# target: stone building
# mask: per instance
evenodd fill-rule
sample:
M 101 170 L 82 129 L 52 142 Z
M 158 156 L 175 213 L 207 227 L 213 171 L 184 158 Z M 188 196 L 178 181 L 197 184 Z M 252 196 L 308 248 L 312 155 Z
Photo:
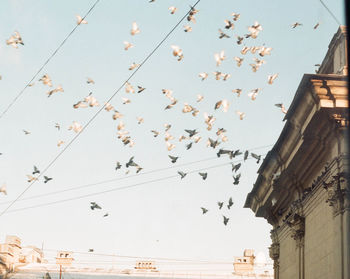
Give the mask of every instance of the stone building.
M 270 248 L 270 256 L 274 261 L 275 279 L 294 279 L 298 278 L 313 279 L 350 279 L 350 203 L 348 129 L 349 125 L 348 104 L 348 91 L 347 34 L 346 27 L 341 26 L 330 43 L 328 51 L 316 74 L 305 74 L 302 79 L 285 118 L 286 123 L 276 143 L 265 159 L 258 171 L 258 176 L 253 188 L 246 198 L 245 207 L 252 209 L 257 217 L 264 217 L 273 227 L 271 232 L 272 244 Z

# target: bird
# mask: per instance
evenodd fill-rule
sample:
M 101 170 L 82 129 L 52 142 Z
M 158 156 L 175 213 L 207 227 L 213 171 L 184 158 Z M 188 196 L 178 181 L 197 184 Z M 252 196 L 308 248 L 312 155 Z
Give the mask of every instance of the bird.
M 127 98 L 123 97 L 122 96 L 123 104 L 127 104 L 131 103 L 131 100 Z
M 90 206 L 91 210 L 98 209 L 103 209 L 95 202 L 90 202 L 91 205 Z
M 202 81 L 206 79 L 208 77 L 208 73 L 202 72 L 198 74 L 200 75 L 199 76 L 202 80 Z
M 135 22 L 132 23 L 132 28 L 130 32 L 132 36 L 133 35 L 138 34 L 140 32 L 140 28 L 139 30 L 137 23 Z
M 48 97 L 49 97 L 53 94 L 57 92 L 64 92 L 64 91 L 61 85 L 58 86 L 58 87 L 54 89 L 47 92 Z
M 217 202 L 217 206 L 218 204 L 220 211 L 222 209 L 224 202 Z
M 164 137 L 165 141 L 169 141 L 175 138 L 168 132 L 167 131 L 169 130 L 166 130 L 165 135 L 165 139 Z
M 115 170 L 117 170 L 121 168 L 123 166 L 120 164 L 121 163 L 117 161 L 116 164 Z
M 59 131 L 60 129 L 60 124 L 59 123 L 55 123 L 55 129 L 56 127 Z
M 108 217 L 109 215 L 110 214 L 106 213 L 102 216 L 104 217 Z
M 188 174 L 183 172 L 183 171 L 178 171 L 178 173 L 181 177 L 182 180 L 183 178 Z
M 258 155 L 254 153 L 251 153 L 251 156 L 257 160 L 256 164 L 257 163 L 258 165 L 261 159 L 261 155 Z
M 268 84 L 272 84 L 274 80 L 278 77 L 278 73 L 271 75 L 268 76 Z
M 246 55 L 247 53 L 250 49 L 250 47 L 244 46 L 240 52 L 242 55 Z
M 225 29 L 234 29 L 234 25 L 233 22 L 232 22 L 229 20 L 224 20 L 225 24 Z
M 173 56 L 178 57 L 178 61 L 181 61 L 182 60 L 184 56 L 183 55 L 182 49 L 180 49 L 180 47 L 176 45 L 171 45 L 171 47 L 173 50 Z
M 187 17 L 187 21 L 189 21 L 195 23 L 196 23 L 196 19 L 195 19 L 194 15 L 198 13 L 198 9 L 197 11 L 194 7 L 191 6 L 190 12 L 189 13 Z
M 87 24 L 88 22 L 79 15 L 76 15 L 77 21 L 77 25 L 83 24 Z
M 197 129 L 191 130 L 187 129 L 183 130 L 188 133 L 190 138 L 191 138 L 195 135 L 199 133 L 198 132 Z
M 241 66 L 244 59 L 245 58 L 241 58 L 236 56 L 234 58 L 237 63 L 237 66 L 240 67 Z
M 122 42 L 124 43 L 124 50 L 126 50 L 126 51 L 130 48 L 134 47 L 135 46 L 131 43 L 126 41 Z
M 236 185 L 240 184 L 239 183 L 239 180 L 241 176 L 240 172 L 239 175 L 238 173 L 235 177 L 233 174 L 234 181 L 233 184 Z
M 138 64 L 134 62 L 130 65 L 129 70 L 132 70 L 140 66 L 140 64 Z
M 236 111 L 236 112 L 239 116 L 240 120 L 243 120 L 244 116 L 245 118 L 245 113 L 244 112 Z
M 199 136 L 195 137 L 194 138 L 194 143 L 198 143 L 201 139 L 201 137 L 197 137 Z
M 31 134 L 31 132 L 27 130 L 23 130 L 24 134 L 27 135 Z
M 203 215 L 207 213 L 208 211 L 209 210 L 203 207 L 201 207 L 202 213 Z
M 192 142 L 186 145 L 186 149 L 189 150 L 192 146 L 193 143 Z
M 214 141 L 213 139 L 209 138 L 208 139 L 207 146 L 209 146 L 213 148 L 214 149 L 221 143 L 217 140 Z
M 224 225 L 226 226 L 229 220 L 229 218 L 228 218 L 223 215 L 224 220 L 223 221 Z
M 236 164 L 231 163 L 232 168 L 232 172 L 235 171 L 233 172 L 237 172 L 237 170 L 241 167 L 241 163 L 234 165 Z
M 165 123 L 167 124 L 164 124 L 165 129 L 166 133 L 171 127 L 171 124 Z
M 219 35 L 219 39 L 226 38 L 230 38 L 230 36 L 229 36 L 220 29 L 218 29 Z
M 159 134 L 159 132 L 155 130 L 151 130 L 151 131 L 154 135 L 154 137 L 157 137 Z
M 221 157 L 221 155 L 227 154 L 229 155 L 234 152 L 230 150 L 228 150 L 220 149 L 217 153 L 217 157 Z
M 79 101 L 75 104 L 73 104 L 73 108 L 77 109 L 78 108 L 87 108 L 88 107 L 88 103 L 87 105 L 84 101 Z
M 197 102 L 198 102 L 202 101 L 204 97 L 202 95 L 198 94 L 197 95 Z
M 235 42 L 239 45 L 241 45 L 243 40 L 244 40 L 244 37 L 237 36 L 237 41 Z
M 21 37 L 21 36 L 17 30 L 16 32 L 15 30 L 14 35 L 12 35 L 7 41 L 6 39 L 6 44 L 9 45 L 13 46 L 14 48 L 18 48 L 18 44 L 24 45 L 23 41 Z
M 298 22 L 296 22 L 291 25 L 293 29 L 294 28 L 295 28 L 299 26 L 302 26 L 302 24 Z
M 119 119 L 123 117 L 123 113 L 122 115 L 119 111 L 115 110 L 114 111 L 113 117 L 112 115 L 113 120 Z
M 228 202 L 227 208 L 230 209 L 234 203 L 233 202 L 232 198 L 231 196 Z
M 285 107 L 283 103 L 277 103 L 279 104 L 275 104 L 275 106 L 281 108 L 282 113 L 286 114 L 287 113 L 287 109 L 286 111 Z
M 216 66 L 220 66 L 223 60 L 224 61 L 226 58 L 224 51 L 223 49 L 220 53 L 215 53 L 214 56 L 216 62 Z
M 176 161 L 177 161 L 179 157 L 169 155 L 167 156 L 171 159 L 171 163 L 176 163 Z
M 314 30 L 318 28 L 320 24 L 319 21 L 313 28 Z
M 215 79 L 217 80 L 221 80 L 220 79 L 222 75 L 223 74 L 219 71 L 216 71 L 212 73 L 215 75 Z
M 207 176 L 207 173 L 203 173 L 199 172 L 199 175 L 203 178 L 201 179 L 206 180 Z
M 187 32 L 185 33 L 190 32 L 192 31 L 192 27 L 188 25 L 185 25 L 184 28 L 184 32 Z
M 88 252 L 94 252 L 94 249 L 89 249 Z
M 39 80 L 40 82 L 41 80 L 44 85 L 48 85 L 48 86 L 52 87 L 52 81 L 50 77 L 49 78 L 48 74 L 44 74 Z
M 34 171 L 32 173 L 33 175 L 38 174 L 40 174 L 40 170 L 35 166 L 34 167 Z
M 230 15 L 232 16 L 234 21 L 237 21 L 239 19 L 240 15 L 241 14 L 233 13 Z
M 130 166 L 135 166 L 133 167 L 139 166 L 133 161 L 134 157 L 133 155 L 126 164 L 126 168 L 128 168 Z
M 86 82 L 89 84 L 95 84 L 94 80 L 88 77 Z
M 228 74 L 222 74 L 223 80 L 224 81 L 225 81 L 232 75 Z
M 170 143 L 171 142 L 166 141 L 167 150 L 170 151 L 176 147 L 175 145 Z
M 107 102 L 106 104 L 105 102 L 105 106 L 104 109 L 109 112 L 109 111 L 114 110 L 114 108 L 111 104 Z
M 263 56 L 268 55 L 270 55 L 270 53 L 272 49 L 271 47 L 262 47 L 259 52 L 259 55 L 263 57 Z
M 27 175 L 28 180 L 27 180 L 29 183 L 35 181 L 39 179 L 35 177 L 34 177 L 31 175 Z
M 247 149 L 244 154 L 244 161 L 246 161 L 248 157 L 249 153 L 249 152 Z
M 173 6 L 171 6 L 167 9 L 170 10 L 170 13 L 173 14 L 177 11 L 177 8 Z
M 72 125 L 69 126 L 68 130 L 72 130 L 77 133 L 81 132 L 83 128 L 81 124 L 75 121 L 73 121 Z
M 4 193 L 2 194 L 7 195 L 7 190 L 6 183 L 3 183 L 1 187 L 0 188 L 0 193 Z
M 242 92 L 242 89 L 238 88 L 237 89 L 233 89 L 232 92 L 237 94 L 237 95 L 239 98 Z
M 53 179 L 54 178 L 52 178 L 45 176 L 44 177 L 44 183 L 46 183 Z
M 144 92 L 143 91 L 147 88 L 145 88 L 141 86 L 137 86 L 138 88 L 137 94 L 138 93 Z
M 141 117 L 137 117 L 137 121 L 139 125 L 140 124 L 144 122 L 144 119 Z

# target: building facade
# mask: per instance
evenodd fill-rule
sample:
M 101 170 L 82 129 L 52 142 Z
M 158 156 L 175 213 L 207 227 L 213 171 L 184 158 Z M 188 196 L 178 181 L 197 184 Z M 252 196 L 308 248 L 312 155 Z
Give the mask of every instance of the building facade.
M 258 177 L 251 192 L 247 196 L 245 207 L 252 209 L 257 217 L 264 217 L 273 227 L 271 234 L 270 256 L 274 261 L 275 279 L 350 279 L 350 204 L 348 130 L 349 126 L 348 97 L 347 27 L 341 26 L 329 45 L 328 52 L 316 74 L 304 74 L 291 105 L 285 117 L 286 123 L 275 145 L 267 155 L 258 171 Z

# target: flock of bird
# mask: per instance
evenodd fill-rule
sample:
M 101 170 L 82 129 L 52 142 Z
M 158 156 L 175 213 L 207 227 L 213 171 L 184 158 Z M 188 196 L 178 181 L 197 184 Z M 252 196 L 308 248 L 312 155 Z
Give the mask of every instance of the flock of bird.
M 225 19 L 223 27 L 218 29 L 218 39 L 228 39 L 234 36 L 237 45 L 241 45 L 246 40 L 255 40 L 263 29 L 261 24 L 257 22 L 248 27 L 248 33 L 241 35 L 231 35 L 241 15 L 233 12 L 230 19 Z M 253 63 L 248 63 L 255 74 L 266 62 L 264 58 L 271 54 L 272 48 L 264 46 L 243 46 L 238 55 L 233 58 L 237 67 L 241 67 L 249 53 L 253 55 L 257 54 L 260 57 L 253 57 Z M 117 138 L 126 146 L 133 147 L 135 142 L 122 120 L 123 114 L 110 103 L 105 103 L 103 107 L 105 111 L 111 113 L 112 119 L 118 122 L 117 129 Z M 184 133 L 178 136 L 178 142 L 186 141 L 185 147 L 187 151 L 201 141 L 202 137 L 197 129 L 184 129 Z M 164 139 L 167 150 L 171 151 L 176 148 L 175 136 L 171 134 L 171 124 L 165 123 L 163 132 L 152 128 L 150 132 L 153 137 L 157 137 L 164 133 Z M 243 154 L 243 161 L 247 161 L 249 154 L 259 164 L 262 156 L 248 151 L 232 150 L 222 148 L 217 151 L 217 156 L 227 155 L 230 160 Z M 215 133 L 215 137 L 207 137 L 206 146 L 215 150 L 220 144 L 227 142 L 226 129 L 222 127 L 218 127 Z M 85 98 L 78 100 L 72 105 L 73 109 L 83 109 L 97 107 L 101 105 L 91 91 Z M 53 88 L 53 82 L 48 74 L 44 74 L 38 81 L 49 88 L 47 92 L 47 97 L 52 97 L 65 91 L 62 86 L 58 85 Z M 198 94 L 194 104 L 184 103 L 182 109 L 183 114 L 189 113 L 196 118 L 200 112 L 199 106 L 205 97 Z M 182 27 L 185 33 L 193 32 L 191 24 L 196 24 L 196 16 L 199 11 L 192 7 L 186 19 L 188 23 Z M 164 88 L 161 92 L 170 102 L 164 109 L 166 111 L 174 108 L 179 102 L 173 94 L 173 90 Z M 15 48 L 24 44 L 20 33 L 16 31 L 5 43 Z M 132 157 L 125 163 L 126 175 L 133 168 L 137 174 L 144 169 Z M 124 89 L 126 94 L 143 94 L 146 89 L 140 85 L 135 86 L 127 82 Z M 211 131 L 216 121 L 214 114 L 203 112 L 206 130 Z M 212 106 L 215 111 L 221 108 L 223 112 L 228 112 L 231 103 L 225 99 L 220 99 Z M 233 185 L 240 184 L 241 173 L 237 173 L 241 166 L 241 162 L 237 164 L 232 163 L 232 169 Z M 180 62 L 184 60 L 184 52 L 178 45 L 171 45 L 171 54 Z M 227 58 L 224 50 L 214 54 L 217 70 Z M 212 73 L 215 80 L 227 81 L 231 74 L 216 70 Z M 35 165 L 33 171 L 26 176 L 29 183 L 38 180 L 39 170 Z M 75 121 L 67 129 L 79 133 L 83 130 L 83 125 Z M 137 22 L 132 22 L 130 33 L 133 37 L 141 32 Z M 253 88 L 247 95 L 254 102 L 262 89 Z M 272 85 L 278 76 L 278 72 L 267 77 L 267 84 Z M 203 82 L 209 77 L 209 73 L 203 71 L 197 75 Z M 101 206 L 95 202 L 90 202 L 90 210 L 102 210 Z M 124 40 L 124 50 L 127 51 L 136 44 Z M 77 14 L 76 19 L 77 25 L 89 23 Z M 174 164 L 178 161 L 179 157 L 174 155 L 168 155 L 170 162 Z M 239 98 L 242 93 L 242 88 L 236 88 L 231 91 Z M 288 113 L 283 103 L 275 104 L 284 114 Z M 141 65 L 133 62 L 127 70 L 133 71 Z M 122 96 L 122 105 L 131 104 L 131 99 Z M 208 172 L 199 172 L 198 175 L 205 181 L 208 176 Z M 237 110 L 236 113 L 241 121 L 245 118 L 245 113 Z M 227 202 L 227 208 L 231 209 L 234 203 L 231 196 Z M 184 171 L 178 171 L 179 177 L 183 180 L 188 173 Z M 0 187 L 0 193 L 7 194 L 6 183 Z M 117 161 L 115 167 L 116 172 L 125 165 Z M 225 201 L 217 201 L 219 211 L 224 207 Z M 140 116 L 135 119 L 140 126 L 145 120 Z M 178 9 L 173 6 L 169 7 L 170 14 L 174 14 Z M 203 216 L 207 214 L 210 209 L 201 206 Z M 224 226 L 228 224 L 229 218 L 222 214 Z M 87 78 L 86 84 L 96 84 L 92 78 Z M 43 176 L 46 184 L 54 178 Z M 291 28 L 296 28 L 303 25 L 297 21 Z M 56 146 L 61 147 L 65 142 L 60 139 Z M 30 131 L 23 129 L 24 135 L 31 135 Z M 54 127 L 61 130 L 61 125 L 57 122 Z M 318 29 L 319 22 L 313 28 Z M 35 86 L 34 82 L 27 86 Z M 106 217 L 110 215 L 106 213 L 102 217 Z M 150 0 L 151 4 L 156 0 Z

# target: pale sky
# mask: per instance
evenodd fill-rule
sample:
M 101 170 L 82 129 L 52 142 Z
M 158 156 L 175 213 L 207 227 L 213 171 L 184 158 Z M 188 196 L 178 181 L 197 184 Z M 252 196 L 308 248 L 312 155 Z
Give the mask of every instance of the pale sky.
M 141 85 L 147 89 L 139 94 L 127 94 L 123 88 L 110 103 L 125 116 L 121 119 L 135 142 L 135 147 L 124 146 L 117 137 L 117 121 L 113 121 L 111 112 L 102 111 L 92 123 L 51 167 L 46 174 L 54 179 L 45 185 L 42 179 L 31 187 L 22 198 L 63 190 L 86 184 L 127 177 L 121 180 L 44 197 L 17 202 L 7 213 L 0 217 L 0 243 L 8 233 L 19 236 L 25 245 L 41 245 L 43 241 L 46 248 L 85 251 L 92 248 L 99 253 L 140 256 L 219 260 L 231 260 L 248 248 L 268 254 L 270 225 L 264 219 L 256 218 L 251 210 L 243 208 L 246 196 L 253 186 L 259 165 L 252 159 L 245 161 L 239 171 L 242 175 L 240 185 L 234 185 L 230 165 L 218 166 L 231 161 L 225 156 L 215 159 L 219 148 L 246 150 L 266 146 L 252 152 L 265 155 L 277 139 L 284 125 L 282 112 L 273 104 L 282 103 L 288 108 L 304 73 L 315 73 L 315 64 L 321 63 L 338 25 L 318 0 L 305 1 L 251 0 L 247 1 L 201 0 L 197 7 L 196 23 L 182 22 L 178 27 L 129 82 L 134 86 Z M 0 194 L 0 212 L 28 186 L 26 175 L 32 173 L 34 164 L 43 170 L 64 146 L 56 147 L 60 139 L 68 143 L 76 134 L 67 128 L 75 121 L 85 124 L 100 107 L 75 109 L 71 106 L 92 92 L 102 105 L 123 83 L 131 73 L 128 69 L 133 62 L 140 64 L 196 1 L 160 0 L 150 3 L 146 0 L 133 0 L 123 1 L 101 0 L 87 17 L 88 24 L 80 25 L 69 39 L 35 80 L 35 85 L 26 89 L 23 95 L 0 121 L 0 186 L 6 182 L 8 195 Z M 3 0 L 0 4 L 0 113 L 6 108 L 76 24 L 76 15 L 84 15 L 95 1 Z M 178 177 L 76 200 L 10 213 L 16 209 L 56 201 L 176 175 L 179 170 L 187 172 L 217 166 L 207 170 L 209 176 L 204 182 L 197 173 L 188 174 L 183 180 Z M 185 134 L 184 129 L 198 129 L 201 141 L 188 150 L 184 147 L 189 141 L 178 142 L 179 135 Z M 125 164 L 131 156 L 135 156 L 135 162 L 144 168 L 140 173 L 171 167 L 171 169 L 135 176 L 133 167 L 129 175 L 125 175 Z M 228 140 L 215 149 L 205 147 L 208 137 L 216 138 L 217 128 L 226 128 Z M 263 28 L 256 39 L 245 39 L 241 45 L 236 44 L 236 35 L 245 35 L 256 20 Z M 271 55 L 263 56 L 239 53 L 243 46 L 263 46 L 272 47 Z M 343 24 L 343 1 L 323 0 Z M 175 149 L 168 153 L 164 139 L 164 123 L 171 123 L 170 134 L 174 136 Z M 24 44 L 17 49 L 5 44 L 15 30 L 21 34 Z M 173 95 L 178 101 L 174 108 L 165 111 L 164 107 L 171 102 L 160 92 L 163 88 L 173 90 Z M 203 116 L 205 112 L 216 115 L 216 121 L 212 130 L 207 131 Z M 224 19 L 232 20 L 232 12 L 242 14 L 232 30 L 225 29 Z M 197 117 L 181 112 L 185 102 L 201 110 Z M 227 112 L 214 109 L 215 102 L 226 98 L 231 104 Z M 267 62 L 254 74 L 250 66 L 255 56 Z M 171 45 L 177 45 L 183 50 L 184 58 L 179 62 L 172 54 Z M 45 73 L 52 78 L 54 87 L 50 88 L 37 81 Z M 218 68 L 215 63 L 214 54 L 225 50 L 226 58 Z M 232 74 L 227 81 L 215 80 L 213 71 Z M 61 84 L 65 92 L 54 93 L 49 99 L 46 92 Z M 247 95 L 254 88 L 262 88 L 256 100 L 252 101 Z M 130 30 L 135 20 L 141 32 L 131 37 Z M 97 203 L 104 209 L 90 211 L 90 200 Z M 218 28 L 225 31 L 231 38 L 218 39 Z M 277 73 L 278 77 L 271 86 L 267 82 L 267 76 Z M 242 66 L 237 68 L 234 56 L 245 57 Z M 135 46 L 125 52 L 123 41 L 132 42 Z M 170 162 L 169 154 L 181 157 L 175 165 Z M 210 74 L 204 82 L 197 76 L 202 71 Z M 243 91 L 239 99 L 231 90 L 242 87 Z M 208 158 L 212 159 L 181 167 L 175 166 Z M 182 27 L 189 23 L 194 30 L 186 34 Z M 234 203 L 230 211 L 226 207 L 227 201 L 232 196 Z M 245 119 L 240 120 L 235 110 L 245 112 Z M 132 103 L 123 105 L 121 97 L 129 97 Z M 202 103 L 195 102 L 198 92 L 204 96 Z M 230 218 L 228 225 L 224 227 L 222 214 Z M 168 10 L 168 6 L 177 6 L 174 16 Z M 151 133 L 153 129 L 162 132 L 156 139 Z M 224 207 L 220 212 L 217 201 L 225 201 Z M 138 125 L 136 117 L 143 117 L 145 123 Z M 116 160 L 124 166 L 115 172 Z M 87 77 L 91 77 L 96 84 L 86 84 Z M 293 29 L 291 25 L 298 21 L 303 25 Z M 202 216 L 201 206 L 210 210 Z M 55 127 L 55 123 L 61 123 L 60 132 Z M 30 131 L 31 135 L 24 135 L 23 129 Z M 110 216 L 102 218 L 107 211 Z M 319 28 L 312 29 L 319 22 Z

